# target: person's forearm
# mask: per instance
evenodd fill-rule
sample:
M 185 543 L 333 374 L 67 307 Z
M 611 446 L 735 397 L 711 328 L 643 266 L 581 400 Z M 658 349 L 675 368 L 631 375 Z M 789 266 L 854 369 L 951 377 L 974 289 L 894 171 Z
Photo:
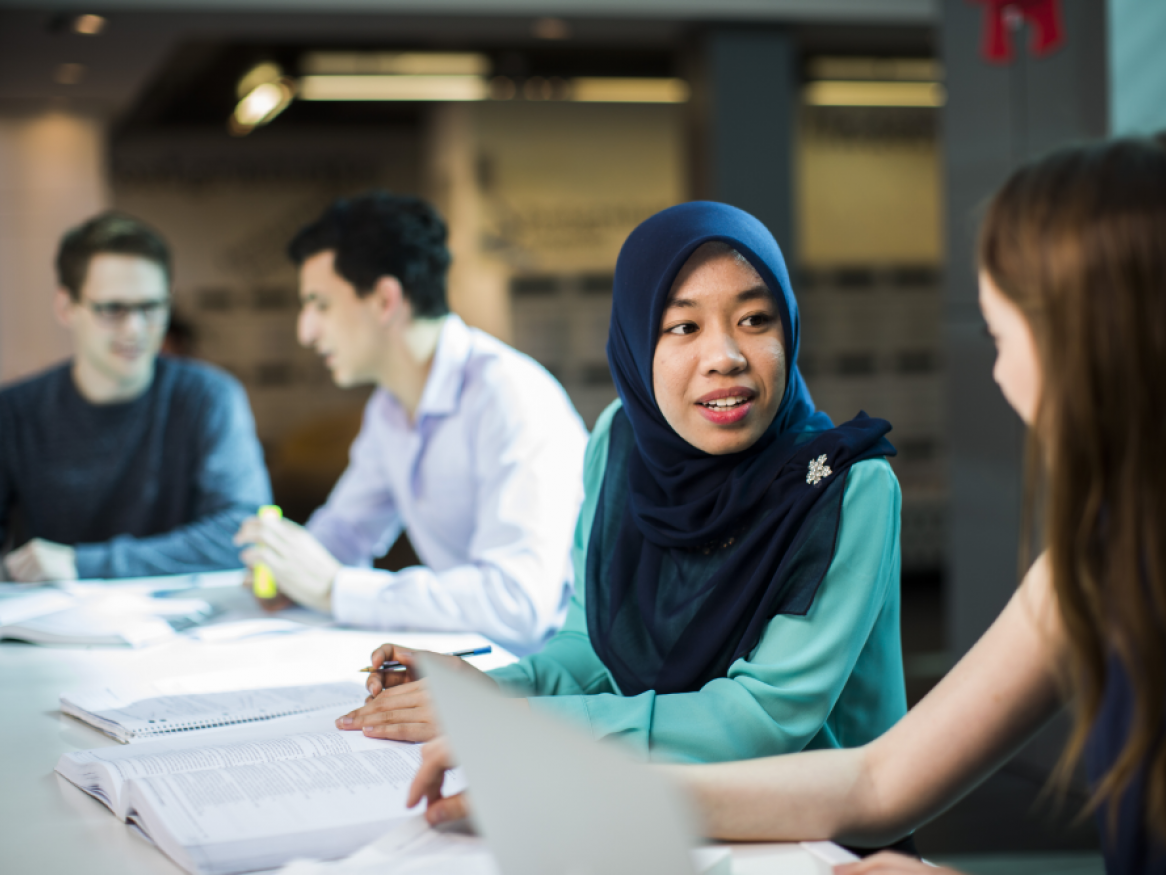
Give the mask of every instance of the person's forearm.
M 243 520 L 257 508 L 247 505 L 225 509 L 160 535 L 140 538 L 122 536 L 97 544 L 81 544 L 76 546 L 76 560 L 78 575 L 83 578 L 113 578 L 220 570 L 240 567 L 241 563 L 231 538 Z
M 815 751 L 774 758 L 708 766 L 675 767 L 669 771 L 692 790 L 711 836 L 728 839 L 834 839 L 872 847 L 901 837 L 955 803 L 1025 745 L 1056 712 L 1060 705 L 1056 666 L 1065 654 L 1064 634 L 1057 615 L 1046 561 L 1041 557 L 1003 613 L 978 643 L 910 713 L 884 734 L 864 747 L 832 751 Z
M 467 565 L 438 572 L 423 566 L 416 566 L 392 573 L 371 569 L 342 569 L 335 579 L 332 595 L 333 615 L 342 623 L 383 628 L 415 628 L 451 632 L 476 632 L 492 639 L 519 655 L 536 650 L 553 627 L 553 618 L 540 615 L 536 602 L 521 584 L 491 565 Z
M 536 653 L 528 656 L 513 664 L 490 672 L 506 694 L 513 697 L 539 697 L 566 696 L 617 692 L 611 676 L 594 651 L 587 631 L 585 609 L 577 591 L 572 597 L 561 629 Z
M 812 751 L 778 757 L 707 765 L 662 767 L 694 798 L 706 835 L 713 838 L 743 841 L 766 840 L 770 841 L 839 839 L 865 845 L 881 844 L 901 837 L 893 823 L 881 823 L 866 763 L 864 747 L 858 749 Z
M 510 697 L 550 697 L 607 693 L 614 693 L 615 689 L 605 668 L 595 655 L 588 639 L 577 632 L 567 631 L 552 637 L 543 649 L 511 665 L 489 672 Z
M 363 485 L 364 492 L 353 495 L 355 490 L 347 473 L 325 505 L 317 509 L 305 524 L 305 529 L 339 561 L 347 567 L 369 567 L 373 557 L 383 554 L 398 538 L 402 529 L 400 518 L 390 498 L 380 493 L 372 495 L 365 494 L 378 484 L 374 482 Z

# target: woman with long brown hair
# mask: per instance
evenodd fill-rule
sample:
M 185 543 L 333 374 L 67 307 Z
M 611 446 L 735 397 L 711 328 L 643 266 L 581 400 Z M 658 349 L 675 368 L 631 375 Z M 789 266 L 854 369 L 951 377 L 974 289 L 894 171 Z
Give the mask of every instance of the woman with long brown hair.
M 1166 331 L 1166 149 L 1152 141 L 1127 140 L 1062 151 L 1018 170 L 991 201 L 979 246 L 981 308 L 998 352 L 994 375 L 1006 398 L 1030 428 L 1028 519 L 1033 520 L 1041 496 L 1044 551 L 1028 571 L 1015 597 L 977 645 L 921 703 L 886 733 L 862 747 L 708 765 L 669 767 L 697 798 L 710 836 L 736 840 L 835 839 L 861 846 L 887 845 L 951 806 L 1009 758 L 1067 702 L 1075 711 L 1076 727 L 1061 764 L 1061 777 L 1084 755 L 1094 792 L 1093 801 L 1109 873 L 1166 873 Z M 440 775 L 449 753 L 439 744 L 426 755 L 412 795 L 429 797 L 431 821 L 463 811 L 464 798 L 439 799 Z M 937 871 L 907 856 L 884 853 L 838 869 L 848 875 Z
M 1083 756 L 1093 789 L 1092 801 L 1109 873 L 1166 873 L 1166 149 L 1151 141 L 1128 140 L 1061 151 L 1018 170 L 990 202 L 979 242 L 980 304 L 998 352 L 994 375 L 1006 398 L 1030 427 L 1027 516 L 1031 522 L 1040 496 L 1044 549 L 1009 605 L 977 645 L 927 697 L 888 733 L 863 748 L 688 769 L 682 775 L 699 798 L 713 836 L 738 839 L 833 838 L 869 845 L 899 837 L 955 803 L 1020 748 L 1065 702 L 1075 711 L 1075 729 L 1059 767 L 1062 780 Z M 840 869 L 845 874 L 936 871 L 905 857 L 886 853 Z

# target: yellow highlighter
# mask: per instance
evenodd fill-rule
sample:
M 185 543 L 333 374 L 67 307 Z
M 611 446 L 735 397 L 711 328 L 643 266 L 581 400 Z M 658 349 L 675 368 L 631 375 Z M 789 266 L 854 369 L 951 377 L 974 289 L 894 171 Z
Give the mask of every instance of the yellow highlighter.
M 274 598 L 278 593 L 275 579 L 270 569 L 267 565 L 260 563 L 252 568 L 253 592 L 257 598 L 268 599 Z M 280 507 L 275 505 L 266 505 L 259 508 L 258 515 L 261 519 L 282 518 L 282 511 Z

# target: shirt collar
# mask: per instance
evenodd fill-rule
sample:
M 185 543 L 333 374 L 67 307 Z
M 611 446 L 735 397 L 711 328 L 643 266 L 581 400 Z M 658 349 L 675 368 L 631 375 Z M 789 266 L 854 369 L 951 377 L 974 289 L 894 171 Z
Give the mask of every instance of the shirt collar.
M 440 333 L 430 370 L 416 414 L 416 422 L 427 416 L 447 415 L 456 411 L 464 380 L 465 366 L 470 356 L 472 340 L 470 330 L 458 316 L 451 313 L 446 317 Z

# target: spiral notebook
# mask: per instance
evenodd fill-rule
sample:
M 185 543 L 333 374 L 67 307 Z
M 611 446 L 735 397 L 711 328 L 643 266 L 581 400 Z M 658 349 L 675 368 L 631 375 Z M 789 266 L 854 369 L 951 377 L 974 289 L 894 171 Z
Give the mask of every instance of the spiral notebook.
M 352 681 L 180 695 L 151 695 L 135 691 L 109 687 L 61 693 L 60 706 L 62 712 L 85 722 L 124 743 L 188 732 L 245 724 L 325 710 L 334 710 L 337 716 L 362 704 L 366 695 L 364 687 Z

